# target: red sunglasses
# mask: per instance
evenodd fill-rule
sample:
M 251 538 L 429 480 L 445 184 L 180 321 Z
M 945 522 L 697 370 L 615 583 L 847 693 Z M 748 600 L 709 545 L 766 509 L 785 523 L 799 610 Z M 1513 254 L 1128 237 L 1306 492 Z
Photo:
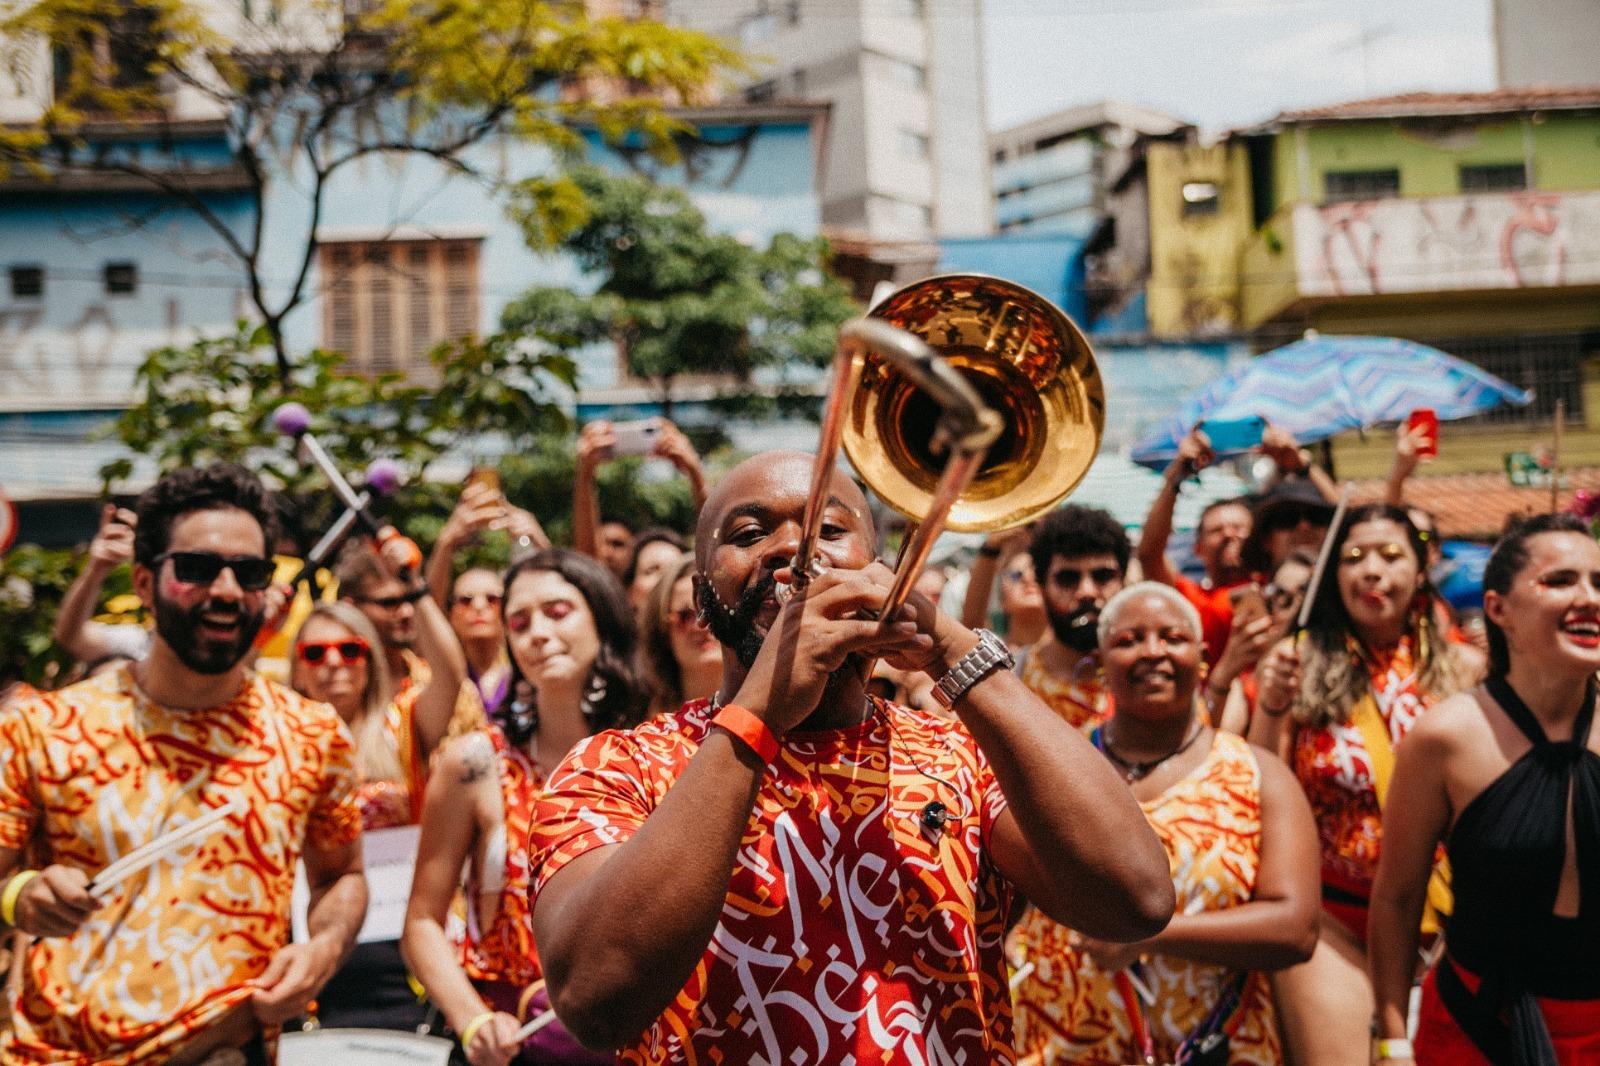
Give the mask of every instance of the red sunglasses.
M 356 637 L 337 640 L 297 642 L 295 650 L 301 661 L 313 665 L 321 663 L 330 652 L 336 653 L 342 663 L 352 663 L 365 660 L 369 654 L 370 648 L 366 640 Z

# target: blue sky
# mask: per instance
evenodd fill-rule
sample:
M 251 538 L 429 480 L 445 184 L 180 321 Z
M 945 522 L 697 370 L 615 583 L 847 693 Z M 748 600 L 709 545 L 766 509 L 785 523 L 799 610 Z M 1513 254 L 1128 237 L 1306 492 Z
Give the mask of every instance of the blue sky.
M 1469 91 L 1495 87 L 1490 0 L 1147 0 L 985 0 L 989 127 L 996 130 L 1065 107 L 1107 98 L 1146 105 L 1195 122 L 1210 133 L 1254 123 L 1289 109 L 1412 90 Z

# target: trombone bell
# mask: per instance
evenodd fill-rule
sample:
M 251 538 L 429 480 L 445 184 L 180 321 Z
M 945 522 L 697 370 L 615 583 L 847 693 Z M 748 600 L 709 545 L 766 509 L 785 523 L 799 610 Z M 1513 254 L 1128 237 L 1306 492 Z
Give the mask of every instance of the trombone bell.
M 1001 429 L 974 478 L 951 509 L 945 526 L 956 531 L 989 531 L 1023 524 L 1055 507 L 1083 479 L 1098 449 L 1104 426 L 1104 390 L 1089 343 L 1066 315 L 1046 300 L 1018 284 L 982 275 L 943 275 L 919 281 L 893 294 L 870 313 L 921 338 L 971 384 L 987 406 L 1000 415 Z M 889 505 L 917 522 L 928 514 L 948 457 L 932 447 L 940 406 L 885 358 L 868 352 L 843 420 L 842 446 L 863 481 Z

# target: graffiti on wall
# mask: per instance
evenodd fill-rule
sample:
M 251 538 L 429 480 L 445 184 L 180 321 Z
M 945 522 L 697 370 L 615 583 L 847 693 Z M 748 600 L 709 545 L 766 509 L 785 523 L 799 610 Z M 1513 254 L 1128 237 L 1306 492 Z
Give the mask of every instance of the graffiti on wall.
M 5 407 L 22 410 L 113 406 L 126 403 L 132 389 L 134 373 L 148 349 L 174 341 L 172 332 L 121 328 L 105 304 L 86 304 L 75 321 L 62 325 L 48 324 L 42 307 L 0 307 L 0 375 L 6 382 Z
M 1521 192 L 1417 199 L 1395 199 L 1296 206 L 1295 211 L 1296 256 L 1300 290 L 1307 295 L 1343 296 L 1459 290 L 1547 287 L 1600 283 L 1600 193 Z

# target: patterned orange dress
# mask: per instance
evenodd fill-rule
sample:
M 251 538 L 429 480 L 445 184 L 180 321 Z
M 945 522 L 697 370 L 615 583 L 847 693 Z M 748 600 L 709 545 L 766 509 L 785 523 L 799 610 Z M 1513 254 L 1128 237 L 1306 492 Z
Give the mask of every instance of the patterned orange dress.
M 1216 732 L 1207 759 L 1180 782 L 1140 806 L 1168 852 L 1180 913 L 1226 909 L 1252 899 L 1261 858 L 1260 768 L 1248 743 L 1234 734 Z M 1110 1066 L 1141 1061 L 1134 1023 L 1123 995 L 1130 988 L 1077 949 L 1072 932 L 1030 907 L 1007 943 L 1014 970 L 1034 965 L 1014 990 L 1017 1049 L 1028 1066 L 1062 1063 Z M 1137 1005 L 1159 1062 L 1172 1062 L 1182 1040 L 1201 1026 L 1235 975 L 1225 967 L 1153 954 L 1141 962 L 1142 976 L 1155 1002 Z M 1277 1066 L 1283 1059 L 1266 975 L 1252 972 L 1244 981 L 1238 1008 L 1226 1024 L 1234 1064 Z
M 617 1056 L 620 1063 L 1012 1063 L 1011 1016 L 1001 938 L 1012 892 L 987 855 L 989 835 L 1006 802 L 978 745 L 959 723 L 873 699 L 867 720 L 849 729 L 788 733 L 762 781 L 730 879 L 722 918 L 700 963 L 678 996 L 649 1029 Z M 551 778 L 533 830 L 536 890 L 579 854 L 627 840 L 661 802 L 710 731 L 710 705 L 702 699 L 626 732 L 601 733 L 574 748 Z M 951 813 L 942 833 L 920 825 L 922 808 L 937 798 Z
M 308 842 L 335 849 L 353 842 L 360 830 L 352 741 L 333 709 L 256 676 L 227 704 L 200 710 L 172 710 L 153 703 L 139 691 L 127 667 L 55 692 L 17 701 L 0 718 L 0 846 L 19 849 L 34 841 L 48 860 L 94 872 L 146 842 L 236 798 L 248 806 L 212 835 L 111 886 L 95 916 L 70 937 L 37 939 L 28 952 L 12 1027 L 0 1041 L 0 1062 L 125 1064 L 158 1060 L 250 998 L 250 984 L 290 938 L 290 900 L 296 864 Z
M 1333 723 L 1322 726 L 1297 726 L 1292 753 L 1292 767 L 1313 809 L 1320 839 L 1324 908 L 1364 943 L 1366 934 L 1366 911 L 1378 860 L 1383 823 L 1371 758 L 1360 729 L 1354 722 Z M 1397 747 L 1432 702 L 1418 688 L 1411 641 L 1405 637 L 1392 651 L 1372 653 L 1370 675 L 1377 708 L 1387 728 L 1391 744 Z
M 1097 671 L 1087 671 L 1082 678 L 1063 679 L 1050 672 L 1044 665 L 1039 651 L 1049 637 L 1026 649 L 1019 658 L 1018 673 L 1022 682 L 1069 724 L 1087 734 L 1111 716 L 1111 702 Z
M 528 848 L 536 804 L 544 783 L 536 764 L 525 752 L 508 742 L 500 729 L 492 725 L 485 729 L 496 750 L 504 816 L 502 841 L 485 849 L 489 858 L 504 855 L 497 888 L 485 885 L 481 879 L 470 880 L 466 887 L 468 936 L 463 944 L 463 969 L 475 983 L 511 985 L 519 992 L 542 977 L 533 941 L 529 888 L 531 883 Z M 498 904 L 492 921 L 487 928 L 480 927 L 476 902 L 482 894 L 497 894 Z

